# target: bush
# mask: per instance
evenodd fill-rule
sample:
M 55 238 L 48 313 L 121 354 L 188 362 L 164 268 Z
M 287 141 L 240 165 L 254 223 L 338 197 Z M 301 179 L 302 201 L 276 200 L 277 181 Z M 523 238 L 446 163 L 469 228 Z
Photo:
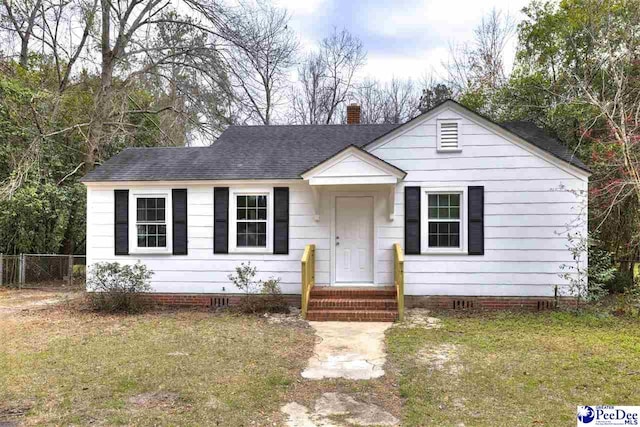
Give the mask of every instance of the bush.
M 263 313 L 267 312 L 274 313 L 288 313 L 289 309 L 288 305 L 282 295 L 279 283 L 281 279 L 273 277 L 266 281 L 254 280 L 258 270 L 249 262 L 247 264 L 243 263 L 235 268 L 237 274 L 228 276 L 230 281 L 244 294 L 237 309 L 244 313 Z
M 145 297 L 140 294 L 151 291 L 149 281 L 154 272 L 139 262 L 134 265 L 124 265 L 115 262 L 111 263 L 98 263 L 92 266 L 87 282 L 90 302 L 93 308 L 99 311 L 110 312 L 121 312 L 132 313 L 141 311 L 146 305 Z

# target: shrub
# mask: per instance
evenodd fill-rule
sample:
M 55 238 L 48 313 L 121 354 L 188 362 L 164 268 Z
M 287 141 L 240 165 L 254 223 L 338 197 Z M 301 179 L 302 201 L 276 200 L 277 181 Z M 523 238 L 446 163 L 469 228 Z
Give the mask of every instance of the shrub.
M 574 264 L 563 264 L 559 267 L 564 271 L 558 275 L 567 281 L 567 285 L 565 290 L 567 294 L 576 297 L 579 306 L 581 302 L 595 302 L 599 300 L 608 293 L 605 286 L 614 276 L 616 270 L 613 266 L 612 257 L 610 253 L 595 246 L 593 238 L 577 233 L 574 234 L 568 233 L 568 248 L 574 261 Z M 586 262 L 588 256 L 589 263 Z
M 244 313 L 285 312 L 289 311 L 288 305 L 282 296 L 279 284 L 280 278 L 271 278 L 267 281 L 255 280 L 257 269 L 248 262 L 247 264 L 243 263 L 235 268 L 236 274 L 228 276 L 230 281 L 243 293 L 238 309 Z
M 153 272 L 139 262 L 134 265 L 125 265 L 114 262 L 112 263 L 97 263 L 92 266 L 87 282 L 90 302 L 94 309 L 106 312 L 122 312 L 131 313 L 141 311 L 147 302 L 142 294 L 151 290 L 149 282 Z

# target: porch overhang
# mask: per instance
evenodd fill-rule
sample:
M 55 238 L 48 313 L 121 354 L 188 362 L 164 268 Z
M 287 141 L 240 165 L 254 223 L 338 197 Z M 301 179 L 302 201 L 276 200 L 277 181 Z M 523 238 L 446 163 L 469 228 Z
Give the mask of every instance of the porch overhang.
M 323 186 L 366 185 L 388 185 L 388 195 L 389 217 L 392 221 L 395 213 L 395 193 L 396 185 L 404 179 L 406 172 L 395 166 L 360 148 L 352 145 L 346 148 L 303 173 L 301 177 L 309 183 L 314 197 L 314 213 L 315 221 L 319 220 L 320 204 L 320 190 Z

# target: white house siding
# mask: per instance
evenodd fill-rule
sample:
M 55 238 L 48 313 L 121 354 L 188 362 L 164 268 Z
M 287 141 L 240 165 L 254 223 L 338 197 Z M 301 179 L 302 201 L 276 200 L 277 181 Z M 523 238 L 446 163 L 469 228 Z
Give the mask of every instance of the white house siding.
M 87 223 L 87 261 L 89 265 L 99 262 L 114 261 L 122 263 L 135 263 L 138 259 L 154 271 L 151 283 L 154 291 L 172 293 L 202 293 L 237 292 L 227 277 L 239 263 L 249 261 L 258 268 L 260 278 L 266 279 L 272 276 L 282 278 L 281 285 L 283 293 L 300 293 L 300 260 L 306 244 L 313 243 L 317 244 L 317 281 L 326 284 L 329 279 L 329 227 L 322 222 L 314 222 L 311 194 L 306 183 L 276 184 L 290 187 L 290 250 L 288 255 L 260 254 L 213 254 L 213 184 L 131 186 L 124 184 L 109 186 L 89 186 L 87 193 L 88 208 Z M 114 256 L 114 189 L 128 189 L 132 191 L 156 189 L 170 192 L 170 188 L 187 188 L 188 234 L 188 255 L 178 256 L 167 254 L 150 255 L 132 254 L 124 256 Z M 220 186 L 236 187 L 226 184 Z M 256 184 L 249 187 L 256 188 Z
M 562 169 L 550 161 L 520 147 L 504 137 L 456 112 L 444 111 L 397 136 L 372 146 L 371 153 L 408 172 L 403 184 L 398 186 L 396 193 L 396 219 L 378 238 L 380 246 L 387 247 L 397 241 L 403 241 L 403 186 L 420 186 L 424 188 L 460 187 L 483 185 L 485 189 L 485 254 L 481 256 L 460 255 L 408 255 L 405 259 L 405 292 L 410 295 L 553 296 L 555 285 L 565 286 L 567 282 L 559 277 L 562 265 L 574 263 L 567 246 L 567 225 L 571 225 L 571 232 L 586 232 L 587 213 L 583 207 L 588 186 L 587 177 L 571 168 Z M 461 152 L 437 152 L 436 147 L 436 122 L 438 118 L 461 118 L 463 139 Z M 585 196 L 579 196 L 566 190 L 582 190 Z M 392 265 L 385 262 L 381 267 L 391 271 Z

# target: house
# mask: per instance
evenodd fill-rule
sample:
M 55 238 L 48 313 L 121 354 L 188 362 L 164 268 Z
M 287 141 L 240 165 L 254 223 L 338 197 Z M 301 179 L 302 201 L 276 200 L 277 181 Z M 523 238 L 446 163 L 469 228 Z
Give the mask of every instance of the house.
M 294 303 L 303 303 L 310 319 L 394 319 L 399 305 L 434 307 L 523 307 L 537 309 L 550 306 L 557 291 L 565 296 L 567 281 L 559 276 L 562 265 L 575 262 L 567 246 L 567 231 L 586 233 L 586 197 L 589 169 L 556 140 L 534 125 L 526 122 L 495 123 L 451 100 L 403 124 L 359 125 L 360 106 L 349 105 L 347 125 L 230 126 L 210 148 L 127 148 L 82 179 L 87 187 L 87 264 L 108 261 L 131 263 L 140 260 L 155 272 L 152 282 L 154 300 L 176 304 L 225 305 L 237 300 L 237 291 L 227 278 L 241 262 L 249 261 L 258 268 L 260 278 L 279 277 L 283 293 Z M 301 262 L 304 252 L 311 259 Z

